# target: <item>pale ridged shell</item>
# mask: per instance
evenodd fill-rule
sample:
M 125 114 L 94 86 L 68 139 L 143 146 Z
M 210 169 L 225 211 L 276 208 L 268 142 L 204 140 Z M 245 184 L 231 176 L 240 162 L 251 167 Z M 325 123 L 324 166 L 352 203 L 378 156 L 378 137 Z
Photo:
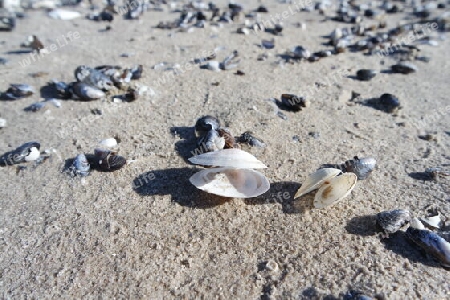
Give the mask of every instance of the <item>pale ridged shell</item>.
M 242 168 L 254 169 L 257 168 L 266 168 L 268 167 L 249 153 L 238 149 L 225 149 L 217 151 L 210 152 L 199 155 L 189 158 L 190 162 L 195 164 L 221 167 Z
M 320 169 L 313 173 L 309 175 L 305 181 L 299 189 L 293 198 L 297 198 L 302 196 L 314 190 L 319 188 L 325 181 L 330 180 L 334 177 L 341 173 L 341 170 L 333 168 L 322 168 L 324 169 Z
M 240 169 L 221 167 L 223 168 L 218 168 L 206 169 L 196 173 L 189 179 L 192 184 L 198 188 L 207 192 L 210 193 L 225 197 L 240 198 L 247 198 L 259 196 L 269 190 L 270 184 L 266 177 L 262 174 L 256 171 L 248 169 Z
M 328 182 L 327 180 L 324 184 L 318 191 L 315 196 L 314 203 L 314 208 L 322 208 L 330 206 L 337 203 L 348 195 L 352 190 L 355 186 L 357 181 L 357 176 L 353 173 L 345 173 L 332 179 Z
M 73 85 L 73 91 L 81 100 L 88 101 L 102 98 L 106 96 L 106 94 L 102 91 L 96 88 L 80 82 L 78 82 Z

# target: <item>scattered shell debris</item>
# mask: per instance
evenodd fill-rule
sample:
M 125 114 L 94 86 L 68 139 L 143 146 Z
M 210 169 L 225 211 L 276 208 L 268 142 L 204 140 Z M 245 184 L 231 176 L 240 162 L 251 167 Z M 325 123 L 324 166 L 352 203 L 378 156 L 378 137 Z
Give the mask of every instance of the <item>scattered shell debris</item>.
M 0 158 L 0 166 L 5 166 L 17 164 L 25 162 L 36 161 L 40 156 L 40 142 L 28 142 L 13 150 L 4 154 Z

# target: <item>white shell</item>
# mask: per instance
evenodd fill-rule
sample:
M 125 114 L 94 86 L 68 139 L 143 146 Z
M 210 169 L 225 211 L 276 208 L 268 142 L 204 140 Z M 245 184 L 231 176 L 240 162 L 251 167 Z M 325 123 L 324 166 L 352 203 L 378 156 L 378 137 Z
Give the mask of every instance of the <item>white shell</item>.
M 212 152 L 209 152 L 189 158 L 190 162 L 195 164 L 221 167 L 242 168 L 254 169 L 257 168 L 268 168 L 264 164 L 252 155 L 244 151 L 237 149 L 225 149 L 216 151 Z
M 196 173 L 189 178 L 190 182 L 199 189 L 203 190 L 210 193 L 225 197 L 244 198 L 256 197 L 266 192 L 270 187 L 270 183 L 264 175 L 256 171 L 248 169 L 239 169 L 223 167 L 221 168 L 215 168 L 205 169 Z
M 7 121 L 5 120 L 6 119 L 0 118 L 0 128 L 6 127 Z
M 33 161 L 37 160 L 40 156 L 40 151 L 35 147 L 31 147 L 30 149 L 30 153 L 25 157 L 25 161 Z
M 427 226 L 432 228 L 434 229 L 438 229 L 441 227 L 442 223 L 441 217 L 438 213 L 437 215 L 428 217 L 424 217 L 420 218 L 420 221 Z
M 347 196 L 352 190 L 355 186 L 357 181 L 357 176 L 353 173 L 346 173 L 335 177 L 329 181 L 325 182 L 315 195 L 314 204 L 314 208 L 322 208 L 333 205 L 341 200 Z
M 413 218 L 410 222 L 410 226 L 413 228 L 421 230 L 426 230 L 425 226 L 422 223 L 418 218 Z
M 54 9 L 48 13 L 49 16 L 54 19 L 67 20 L 71 20 L 77 18 L 81 16 L 81 13 L 75 11 L 71 11 L 60 9 Z
M 99 144 L 104 147 L 109 148 L 113 148 L 117 146 L 118 144 L 116 140 L 117 139 L 112 138 L 108 138 L 103 140 L 102 139 Z
M 302 196 L 314 190 L 319 188 L 324 182 L 331 179 L 341 173 L 341 170 L 333 168 L 322 168 L 324 169 L 320 169 L 313 173 L 309 175 L 305 181 L 299 189 L 293 198 L 297 198 Z

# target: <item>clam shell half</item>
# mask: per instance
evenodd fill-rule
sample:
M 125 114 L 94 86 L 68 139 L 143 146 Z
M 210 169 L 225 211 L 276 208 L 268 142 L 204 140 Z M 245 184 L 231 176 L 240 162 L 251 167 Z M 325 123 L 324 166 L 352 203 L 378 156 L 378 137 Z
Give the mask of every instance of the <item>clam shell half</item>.
M 202 154 L 189 158 L 190 162 L 195 164 L 202 165 L 236 168 L 240 169 L 241 168 L 255 169 L 258 168 L 267 168 L 267 166 L 265 165 L 255 157 L 249 153 L 238 149 L 225 149 L 217 151 Z
M 240 198 L 249 198 L 258 196 L 266 192 L 270 187 L 270 183 L 264 175 L 256 171 L 249 169 L 240 169 L 224 167 L 218 168 L 205 169 L 196 173 L 189 179 L 191 183 L 199 189 L 203 190 L 210 193 L 225 197 Z
M 357 181 L 357 176 L 353 173 L 344 173 L 343 175 L 337 176 L 330 180 L 325 182 L 315 195 L 314 204 L 314 208 L 322 208 L 330 206 L 337 203 L 348 195 L 352 190 L 355 186 Z
M 320 169 L 313 173 L 309 175 L 305 181 L 299 189 L 293 198 L 297 198 L 302 196 L 314 190 L 319 188 L 324 182 L 328 180 L 328 181 L 335 177 L 340 173 L 341 173 L 341 170 L 333 168 L 322 168 L 324 169 Z

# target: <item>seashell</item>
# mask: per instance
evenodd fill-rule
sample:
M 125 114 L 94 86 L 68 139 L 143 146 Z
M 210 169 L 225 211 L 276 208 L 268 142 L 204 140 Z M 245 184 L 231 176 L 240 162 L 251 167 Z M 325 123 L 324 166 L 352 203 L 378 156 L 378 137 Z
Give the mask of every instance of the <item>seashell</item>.
M 209 130 L 205 136 L 199 138 L 197 145 L 201 148 L 200 151 L 203 152 L 211 152 L 223 149 L 225 146 L 225 138 L 224 138 L 220 136 L 218 131 L 214 130 Z
M 375 159 L 371 157 L 363 158 L 359 159 L 356 155 L 353 160 L 349 160 L 347 161 L 343 164 L 339 165 L 325 165 L 326 167 L 330 167 L 342 170 L 344 172 L 351 172 L 356 174 L 358 178 L 358 180 L 363 180 L 367 178 L 371 173 L 374 169 L 376 165 L 376 161 Z
M 99 89 L 96 88 L 81 82 L 77 82 L 73 84 L 72 88 L 73 92 L 76 96 L 82 100 L 87 101 L 95 100 L 98 99 L 102 98 L 106 96 L 104 92 Z
M 439 177 L 450 176 L 450 170 L 445 170 L 441 168 L 437 167 L 433 168 L 427 168 L 425 171 L 425 172 L 430 178 L 434 180 L 438 180 Z
M 237 144 L 235 139 L 229 129 L 224 128 L 220 128 L 217 132 L 218 132 L 219 136 L 223 138 L 225 143 L 223 148 L 227 149 L 232 148 L 239 148 L 239 145 Z
M 11 12 L 5 11 L 7 10 L 2 10 L 0 13 L 0 31 L 12 31 L 15 27 L 16 23 L 15 14 Z
M 85 155 L 83 154 L 79 154 L 74 160 L 72 166 L 73 174 L 76 175 L 84 177 L 89 175 L 90 167 L 90 165 Z
M 54 18 L 52 19 L 67 20 L 72 20 L 81 16 L 81 13 L 75 11 L 71 11 L 60 9 L 54 9 L 48 13 L 49 17 Z
M 59 97 L 63 99 L 68 99 L 72 97 L 73 97 L 72 88 L 72 86 L 67 84 L 64 82 L 60 82 L 54 79 L 48 83 L 53 86 L 56 89 L 58 96 Z
M 264 175 L 256 171 L 248 169 L 240 169 L 223 167 L 221 168 L 216 168 L 206 169 L 196 173 L 189 178 L 190 182 L 199 189 L 203 190 L 210 193 L 225 197 L 240 198 L 245 198 L 256 197 L 266 192 L 270 187 L 270 183 Z
M 246 131 L 240 136 L 239 141 L 239 142 L 248 144 L 249 145 L 252 147 L 262 147 L 260 148 L 266 147 L 266 144 L 261 140 L 257 138 L 252 135 L 252 132 L 248 131 Z
M 24 144 L 12 151 L 6 153 L 0 157 L 0 166 L 4 166 L 16 164 L 21 163 L 27 161 L 33 161 L 37 160 L 40 156 L 40 151 L 39 153 L 40 145 L 38 142 L 29 142 Z
M 317 189 L 321 186 L 327 181 L 329 181 L 340 173 L 341 173 L 341 170 L 332 168 L 322 168 L 324 169 L 320 169 L 313 173 L 308 176 L 305 181 L 294 196 L 294 199 L 302 196 L 316 189 Z
M 443 225 L 444 222 L 443 221 L 439 212 L 435 211 L 429 216 L 425 217 L 421 217 L 420 220 L 425 226 L 431 229 L 440 229 Z
M 34 103 L 24 109 L 26 111 L 36 112 L 42 109 L 46 106 L 46 103 L 44 102 L 37 102 L 35 103 Z
M 391 94 L 386 93 L 386 94 L 381 95 L 380 98 L 371 99 L 367 102 L 377 109 L 380 110 L 384 111 L 388 113 L 394 113 L 400 109 L 401 108 L 400 103 L 400 102 L 397 97 Z
M 392 234 L 396 232 L 411 220 L 411 216 L 409 210 L 399 209 L 394 210 L 386 211 L 381 212 L 376 215 L 376 221 L 378 226 L 387 234 Z
M 398 73 L 407 74 L 416 72 L 418 69 L 416 66 L 408 62 L 399 62 L 399 63 L 392 66 L 391 67 L 391 68 L 394 73 Z
M 79 83 L 81 82 L 101 90 L 107 90 L 111 89 L 114 85 L 110 78 L 100 71 L 83 65 L 76 68 L 74 72 L 75 77 Z
M 134 80 L 140 79 L 142 77 L 143 69 L 143 65 L 138 65 L 131 69 L 131 75 L 132 73 L 131 79 Z
M 36 51 L 39 53 L 43 48 L 44 50 L 44 46 L 42 43 L 37 37 L 36 35 L 30 35 L 25 42 L 21 44 L 21 47 L 27 48 L 31 48 L 31 49 Z
M 216 118 L 212 116 L 208 115 L 207 115 L 200 118 L 196 121 L 195 130 L 196 135 L 197 137 L 205 135 L 208 131 L 213 130 L 218 130 L 220 127 L 220 121 Z
M 246 152 L 239 149 L 231 148 L 233 149 L 223 149 L 218 151 L 206 153 L 189 158 L 189 161 L 194 164 L 223 167 L 240 168 L 254 169 L 255 168 L 268 168 L 264 164 L 251 154 Z
M 356 75 L 357 79 L 361 80 L 362 81 L 368 81 L 372 79 L 376 76 L 377 72 L 375 70 L 367 69 L 361 69 L 357 71 Z
M 420 221 L 415 217 L 411 222 L 411 226 L 406 230 L 406 234 L 410 239 L 435 258 L 445 267 L 450 267 L 450 243 L 448 242 L 438 234 L 428 230 L 424 228 Z
M 102 140 L 98 143 L 102 146 L 108 148 L 113 148 L 117 147 L 118 143 L 117 143 L 116 139 L 112 138 L 108 138 L 103 140 Z
M 25 84 L 10 84 L 10 86 L 3 96 L 7 99 L 12 100 L 31 96 L 34 92 L 34 88 L 32 86 Z
M 234 60 L 235 58 L 239 56 L 238 51 L 236 50 L 234 50 L 231 55 L 230 55 L 223 60 L 220 64 L 219 67 L 223 70 L 227 70 L 232 69 L 237 67 L 240 61 L 241 60 Z
M 220 71 L 221 67 L 221 63 L 217 62 L 219 61 L 215 61 L 211 60 L 213 61 L 209 61 L 205 64 L 200 67 L 206 69 L 213 71 L 217 71 L 216 72 Z
M 61 105 L 61 101 L 58 100 L 53 98 L 48 98 L 50 99 L 46 99 L 45 102 L 48 102 L 55 106 L 55 107 L 60 108 L 62 104 Z
M 356 184 L 357 180 L 357 176 L 352 173 L 346 173 L 335 177 L 329 181 L 325 181 L 323 185 L 319 189 L 316 194 L 314 200 L 314 208 L 324 208 L 335 204 L 340 201 L 348 195 L 352 191 Z
M 275 47 L 274 40 L 274 39 L 270 40 L 262 40 L 261 45 L 262 48 L 267 49 L 273 49 Z
M 295 59 L 306 59 L 310 57 L 311 55 L 310 51 L 301 46 L 296 46 L 289 51 L 289 54 Z
M 304 97 L 300 97 L 293 94 L 282 94 L 281 96 L 282 104 L 287 108 L 293 111 L 299 111 L 303 109 L 301 108 L 305 108 L 310 106 L 310 101 L 305 99 Z
M 7 121 L 5 119 L 1 118 L 0 119 L 0 128 L 3 128 L 7 126 Z
M 92 165 L 99 169 L 99 170 L 108 172 L 113 171 L 115 171 L 121 168 L 126 164 L 126 160 L 124 157 L 116 155 L 116 153 L 109 150 L 96 148 L 94 151 L 94 156 L 93 160 Z
M 241 27 L 237 29 L 237 33 L 244 34 L 244 35 L 248 35 L 250 32 L 250 30 L 249 29 L 244 27 Z

